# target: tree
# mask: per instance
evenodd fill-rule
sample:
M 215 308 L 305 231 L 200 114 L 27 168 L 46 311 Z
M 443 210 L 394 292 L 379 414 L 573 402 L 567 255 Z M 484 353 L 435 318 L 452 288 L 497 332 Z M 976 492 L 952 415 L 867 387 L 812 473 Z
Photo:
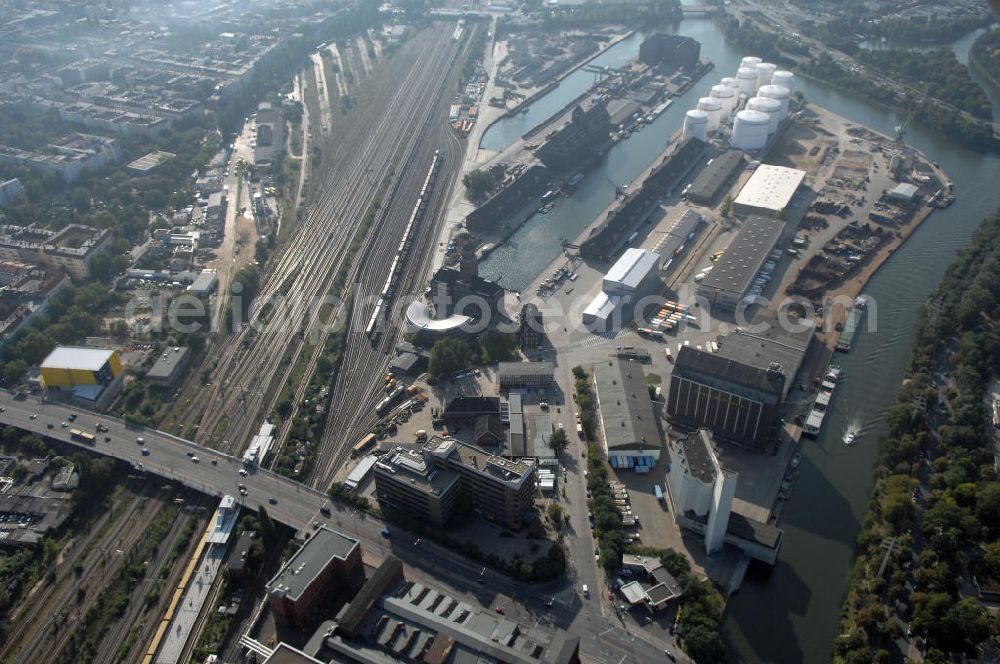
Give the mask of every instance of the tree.
M 563 511 L 561 506 L 557 503 L 553 503 L 548 506 L 547 511 L 549 518 L 558 531 L 562 528 L 563 515 Z
M 722 204 L 720 208 L 720 213 L 722 217 L 728 218 L 731 213 L 733 204 L 733 200 L 731 195 L 726 195 Z
M 433 380 L 440 381 L 469 366 L 472 356 L 472 352 L 469 346 L 463 339 L 442 339 L 437 341 L 431 349 L 428 367 Z
M 481 200 L 492 190 L 496 183 L 493 176 L 487 171 L 476 169 L 466 174 L 463 178 L 463 184 L 466 189 L 466 195 L 470 200 L 475 201 Z
M 558 427 L 551 435 L 549 439 L 549 445 L 552 449 L 554 454 L 558 457 L 564 453 L 568 446 L 569 442 L 568 437 L 564 429 Z

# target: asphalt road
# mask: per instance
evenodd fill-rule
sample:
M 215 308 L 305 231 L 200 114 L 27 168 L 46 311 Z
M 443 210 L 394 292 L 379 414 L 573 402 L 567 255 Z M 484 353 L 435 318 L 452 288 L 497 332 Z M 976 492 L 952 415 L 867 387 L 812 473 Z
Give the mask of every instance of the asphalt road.
M 453 552 L 389 525 L 390 537 L 383 537 L 384 522 L 331 501 L 326 495 L 283 477 L 260 469 L 241 477 L 242 461 L 181 438 L 152 429 L 128 426 L 122 420 L 30 396 L 17 400 L 12 392 L 0 389 L 0 423 L 118 458 L 144 471 L 179 482 L 191 488 L 217 497 L 228 493 L 239 497 L 238 484 L 244 484 L 249 495 L 240 498 L 244 507 L 256 511 L 262 503 L 272 518 L 300 531 L 320 522 L 358 539 L 368 555 L 381 557 L 391 553 L 404 561 L 408 578 L 427 578 L 429 582 L 467 600 L 488 607 L 502 606 L 509 617 L 526 623 L 555 625 L 581 637 L 581 651 L 588 661 L 612 663 L 666 661 L 663 649 L 671 644 L 661 644 L 623 622 L 605 617 L 600 610 L 603 588 L 593 583 L 589 600 L 581 597 L 579 589 L 569 580 L 544 584 L 523 584 Z M 69 430 L 74 428 L 93 433 L 98 437 L 94 447 L 71 440 Z M 328 518 L 320 513 L 324 505 L 333 511 Z M 96 432 L 98 422 L 109 428 L 107 432 Z M 545 602 L 554 597 L 553 607 L 547 607 Z M 149 450 L 148 456 L 142 455 L 142 446 Z M 189 454 L 200 458 L 195 463 Z

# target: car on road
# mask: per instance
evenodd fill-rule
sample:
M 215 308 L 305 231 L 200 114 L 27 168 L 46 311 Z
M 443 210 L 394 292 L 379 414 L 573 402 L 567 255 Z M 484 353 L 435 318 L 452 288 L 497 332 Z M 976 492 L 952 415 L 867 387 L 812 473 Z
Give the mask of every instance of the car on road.
M 145 443 L 145 441 L 143 437 L 137 437 L 136 440 L 137 444 L 139 444 L 141 445 Z
M 106 435 L 104 438 L 105 442 L 109 442 L 111 441 L 111 437 L 110 435 Z
M 51 423 L 47 423 L 46 425 L 47 429 L 53 429 L 54 427 L 55 426 Z
M 269 503 L 273 505 L 277 504 L 277 499 L 273 497 L 269 497 L 268 500 Z
M 192 462 L 197 463 L 201 462 L 199 457 L 195 455 L 196 456 L 191 456 L 191 458 Z
M 34 414 L 31 414 L 29 418 L 30 420 L 34 420 L 37 419 L 38 415 L 33 413 Z
M 240 468 L 238 472 L 241 476 L 246 476 L 248 475 L 248 471 L 244 468 Z
M 329 507 L 324 506 L 320 508 L 320 513 L 327 517 L 331 516 L 331 511 Z
M 582 593 L 584 598 L 588 600 L 590 596 L 588 584 L 583 584 L 582 587 Z
M 74 422 L 77 418 L 77 414 L 73 413 L 68 416 L 68 420 L 71 422 Z
M 388 539 L 392 536 L 388 528 L 383 528 L 380 534 L 384 538 Z
M 665 648 L 664 653 L 671 661 L 676 662 L 676 658 L 674 654 L 669 650 Z
M 142 455 L 144 456 L 148 456 L 150 453 L 148 448 L 144 447 L 143 447 L 141 451 Z
M 498 614 L 503 615 L 505 614 L 505 611 L 503 607 L 501 606 L 497 606 L 496 609 L 495 609 Z
M 64 421 L 64 422 L 61 423 L 61 427 L 63 428 L 67 428 L 68 427 L 68 423 Z
M 103 424 L 99 422 L 96 425 L 96 430 L 99 432 L 106 432 L 109 430 L 108 427 Z
M 241 487 L 239 490 L 240 495 L 245 496 L 249 495 L 248 494 L 248 490 L 244 487 Z
M 545 602 L 545 606 L 550 608 L 554 606 L 555 601 L 555 597 L 553 596 Z

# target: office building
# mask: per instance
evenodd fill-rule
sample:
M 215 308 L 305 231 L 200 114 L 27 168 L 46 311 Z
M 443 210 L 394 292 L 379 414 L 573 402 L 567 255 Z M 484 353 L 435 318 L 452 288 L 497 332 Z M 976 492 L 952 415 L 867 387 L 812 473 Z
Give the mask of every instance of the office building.
M 519 529 L 523 524 L 523 518 L 533 505 L 535 466 L 529 461 L 506 459 L 455 439 L 434 436 L 419 451 L 407 452 L 397 449 L 381 457 L 375 471 L 376 491 L 380 504 L 417 516 L 437 525 L 445 524 L 453 512 L 455 500 L 461 500 L 472 506 L 484 517 L 511 529 Z M 453 496 L 454 486 L 453 474 L 459 478 L 460 498 Z
M 460 477 L 454 470 L 436 467 L 430 454 L 425 450 L 408 450 L 398 447 L 378 458 L 374 466 L 374 475 L 377 499 L 382 509 L 391 508 L 404 513 L 407 518 L 415 518 L 443 528 L 453 515 L 460 492 Z
M 271 609 L 279 626 L 299 630 L 311 628 L 326 615 L 333 614 L 365 583 L 361 549 L 358 541 L 322 525 L 311 536 L 266 586 Z
M 635 362 L 612 359 L 607 362 L 594 365 L 597 403 L 601 418 L 605 449 L 610 465 L 614 468 L 631 468 L 640 473 L 648 471 L 661 456 L 662 439 L 641 365 Z

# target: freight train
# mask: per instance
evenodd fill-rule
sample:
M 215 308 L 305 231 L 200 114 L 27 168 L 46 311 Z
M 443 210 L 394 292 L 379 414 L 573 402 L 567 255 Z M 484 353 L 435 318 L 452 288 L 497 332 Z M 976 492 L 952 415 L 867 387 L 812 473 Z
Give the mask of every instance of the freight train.
M 441 160 L 440 151 L 436 150 L 419 195 L 412 210 L 396 254 L 392 262 L 386 279 L 366 328 L 366 335 L 374 342 L 379 336 L 384 325 L 390 306 L 391 299 L 395 292 L 402 270 L 403 261 L 409 252 L 416 234 L 416 227 L 423 220 Z

